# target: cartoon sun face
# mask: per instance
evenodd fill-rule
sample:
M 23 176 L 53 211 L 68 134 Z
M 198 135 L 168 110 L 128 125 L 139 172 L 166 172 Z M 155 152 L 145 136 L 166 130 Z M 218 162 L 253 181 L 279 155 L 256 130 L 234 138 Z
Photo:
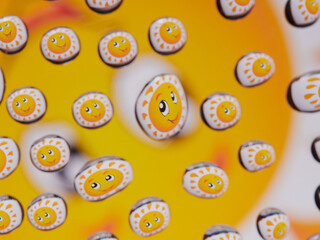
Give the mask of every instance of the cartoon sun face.
M 242 238 L 240 234 L 232 227 L 227 225 L 214 225 L 207 230 L 203 238 L 203 240 L 230 240 L 228 239 L 237 240 L 242 240 Z
M 29 205 L 27 212 L 28 218 L 31 224 L 38 229 L 43 230 L 51 230 L 56 228 L 63 224 L 66 219 L 67 213 L 67 209 L 65 201 L 59 196 L 55 194 L 49 193 L 44 194 L 40 195 L 33 200 Z
M 318 20 L 320 14 L 319 7 L 320 3 L 319 0 L 290 0 L 287 2 L 286 11 L 286 16 L 289 22 L 295 26 L 300 27 L 308 26 L 314 23 Z
M 246 87 L 251 87 L 262 84 L 271 78 L 275 71 L 275 66 L 274 62 L 272 58 L 266 54 L 261 52 L 253 52 L 247 54 L 240 59 L 237 64 L 235 74 L 236 72 L 236 77 L 240 84 Z
M 28 37 L 27 29 L 25 25 L 21 19 L 15 16 L 6 16 L 0 19 L 0 48 L 3 52 L 8 53 L 14 53 L 19 51 L 23 49 L 26 44 Z
M 11 117 L 15 120 L 22 123 L 29 123 L 37 121 L 41 119 L 45 113 L 47 107 L 45 98 L 41 91 L 35 88 L 31 87 L 24 87 L 26 88 L 21 88 L 14 91 L 10 94 L 7 100 L 7 109 Z
M 2 195 L 1 197 L 0 195 L 0 234 L 4 234 L 8 233 L 12 231 L 21 225 L 23 218 L 23 210 L 21 205 L 18 200 L 10 196 L 6 195 Z
M 73 114 L 74 118 L 79 125 L 86 128 L 97 128 L 105 125 L 112 119 L 113 115 L 113 107 L 111 102 L 107 96 L 101 93 L 97 92 L 89 92 L 82 95 L 74 102 L 73 107 Z
M 159 53 L 165 54 L 169 54 L 174 53 L 180 50 L 185 44 L 187 39 L 186 30 L 181 21 L 175 18 L 169 17 L 164 17 L 158 19 L 152 23 L 149 29 L 149 39 L 151 44 L 155 51 Z
M 122 0 L 86 0 L 88 6 L 93 10 L 99 13 L 105 13 L 110 12 L 118 8 L 122 2 Z
M 47 227 L 49 226 L 56 221 L 57 217 L 57 215 L 55 211 L 52 208 L 48 207 L 44 207 L 37 209 L 34 214 L 34 221 L 39 225 L 42 227 Z
M 225 17 L 232 20 L 233 19 L 237 19 L 245 17 L 252 9 L 253 8 L 255 4 L 255 0 L 218 0 L 217 2 L 220 13 Z
M 138 48 L 137 43 L 133 36 L 129 33 L 122 31 L 115 32 L 109 33 L 102 38 L 99 43 L 99 53 L 102 60 L 108 65 L 118 67 L 126 65 L 132 62 L 136 57 L 138 52 Z
M 241 147 L 239 153 L 240 162 L 243 167 L 247 170 L 253 172 L 261 170 L 268 167 L 274 163 L 275 159 L 275 152 L 273 147 L 269 144 L 265 142 L 261 141 L 251 141 L 244 143 Z
M 132 229 L 138 235 L 143 237 L 147 237 L 155 234 L 160 232 L 165 229 L 168 225 L 170 220 L 170 211 L 168 205 L 162 200 L 158 198 L 154 197 L 148 197 L 150 198 L 145 198 L 137 202 L 132 209 L 129 217 L 129 221 Z
M 229 94 L 221 93 L 211 94 L 202 104 L 201 107 L 201 115 L 204 122 L 211 128 L 217 130 L 224 130 L 233 126 L 237 123 L 240 118 L 241 114 L 241 110 L 240 105 L 237 99 Z
M 222 169 L 211 163 L 206 162 L 204 163 L 199 163 L 189 166 L 186 171 L 183 178 L 183 186 L 189 193 L 198 197 L 205 198 L 215 198 L 220 196 L 227 190 L 228 186 L 228 178 L 226 174 Z
M 58 32 L 51 35 L 48 40 L 47 45 L 50 51 L 54 53 L 59 54 L 63 53 L 69 50 L 71 45 L 71 41 L 69 36 L 66 34 L 62 32 Z
M 42 37 L 41 44 L 41 50 L 44 57 L 48 60 L 54 63 L 64 63 L 73 59 L 79 54 L 80 50 L 80 42 L 75 32 L 67 27 L 57 27 L 50 30 Z
M 102 232 L 99 232 L 89 237 L 88 240 L 118 240 L 118 238 L 116 236 L 109 232 L 105 231 L 100 231 Z
M 171 137 L 178 133 L 182 128 L 185 122 L 187 113 L 187 105 L 186 96 L 179 80 L 175 75 L 159 75 L 152 79 L 144 88 L 137 99 L 136 106 L 136 115 L 139 123 L 142 128 L 151 138 L 159 140 Z
M 258 229 L 259 233 L 263 239 L 268 240 L 273 240 L 284 239 L 288 232 L 290 227 L 289 219 L 288 218 L 285 214 L 278 210 L 276 209 L 270 208 L 262 211 L 258 217 L 257 222 Z
M 5 81 L 3 73 L 1 67 L 0 70 L 0 104 L 2 101 L 5 89 Z
M 2 179 L 8 177 L 17 167 L 19 163 L 20 159 L 20 151 L 18 146 L 15 142 L 15 141 L 9 138 L 5 137 L 0 137 L 0 179 Z
M 312 73 L 308 73 L 297 78 L 292 81 L 289 86 L 287 95 L 289 104 L 295 109 L 302 112 L 315 112 L 320 110 L 320 72 L 314 72 Z
M 49 135 L 42 138 L 38 140 L 32 145 L 30 149 L 30 153 L 31 159 L 33 163 L 39 170 L 44 171 L 50 172 L 59 170 L 66 166 L 70 158 L 70 148 L 66 140 L 58 136 Z
M 124 189 L 132 180 L 133 176 L 133 172 L 130 163 L 124 160 L 117 157 L 109 156 L 105 156 L 92 161 L 85 165 L 81 171 L 77 175 L 75 179 L 75 188 L 76 190 L 82 198 L 88 201 L 99 201 L 105 199 L 118 192 Z

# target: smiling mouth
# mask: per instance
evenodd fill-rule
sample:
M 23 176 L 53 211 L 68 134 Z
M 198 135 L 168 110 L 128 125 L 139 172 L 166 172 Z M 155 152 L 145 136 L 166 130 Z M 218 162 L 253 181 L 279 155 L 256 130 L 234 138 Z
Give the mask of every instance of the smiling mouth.
M 7 34 L 4 35 L 8 37 L 10 36 L 12 31 L 11 31 Z
M 24 112 L 29 112 L 30 108 L 29 106 L 29 108 L 25 110 L 21 110 Z
M 48 163 L 52 164 L 53 163 L 57 160 L 55 159 L 51 160 L 53 161 L 48 161 Z
M 93 115 L 94 118 L 99 118 L 101 115 L 101 113 L 97 115 Z
M 126 52 L 128 48 L 124 48 L 126 49 L 121 50 L 122 52 Z
M 173 120 L 168 119 L 168 121 L 170 121 L 173 125 L 178 118 L 178 114 L 176 117 L 177 118 L 171 119 Z
M 62 49 L 66 47 L 66 42 L 64 45 L 60 46 L 57 46 Z

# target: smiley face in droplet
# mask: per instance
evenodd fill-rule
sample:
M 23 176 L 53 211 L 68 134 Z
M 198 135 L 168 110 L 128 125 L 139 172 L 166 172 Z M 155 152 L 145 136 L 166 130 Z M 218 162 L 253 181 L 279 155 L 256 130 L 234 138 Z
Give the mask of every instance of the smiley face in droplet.
M 127 55 L 130 51 L 131 47 L 129 40 L 127 38 L 120 36 L 118 36 L 113 38 L 109 41 L 108 46 L 109 51 L 113 56 L 118 57 L 123 57 Z
M 272 155 L 270 151 L 265 149 L 264 150 L 260 150 L 256 155 L 255 158 L 255 162 L 259 165 L 263 165 L 267 164 L 271 161 L 272 157 Z
M 71 152 L 69 145 L 66 140 L 61 137 L 54 135 L 48 135 L 42 138 L 41 138 L 34 142 L 30 149 L 30 154 L 32 162 L 40 171 L 50 172 L 59 170 L 66 166 L 69 161 Z
M 26 88 L 21 88 L 14 91 L 10 94 L 7 100 L 7 109 L 11 117 L 15 120 L 22 123 L 29 123 L 37 121 L 41 119 L 44 115 L 46 111 L 47 107 L 46 100 L 44 96 L 41 91 L 35 88 L 31 87 L 24 87 Z
M 206 175 L 201 177 L 199 180 L 198 184 L 200 189 L 205 192 L 211 194 L 216 194 L 220 192 L 224 188 L 224 184 L 223 179 L 219 176 L 215 174 L 208 174 Z
M 289 229 L 290 227 L 290 223 L 288 218 L 284 213 L 277 209 L 273 208 L 267 208 L 262 211 L 259 215 L 257 219 L 257 223 L 258 231 L 262 238 L 266 240 L 284 239 L 288 234 Z
M 286 9 L 286 16 L 289 22 L 290 23 L 295 26 L 299 27 L 303 27 L 308 26 L 313 24 L 319 19 L 320 13 L 319 8 L 320 4 L 320 0 L 290 0 L 287 2 Z
M 122 190 L 132 181 L 133 175 L 132 168 L 130 164 L 126 161 L 120 158 L 112 156 L 105 156 L 92 161 L 85 165 L 81 171 L 76 175 L 74 183 L 76 190 L 82 198 L 88 201 L 99 201 L 105 199 Z
M 228 177 L 224 170 L 213 164 L 209 162 L 204 162 L 202 163 L 197 163 L 192 165 L 188 167 L 183 177 L 183 186 L 189 193 L 198 197 L 205 198 L 215 198 L 220 196 L 227 190 L 229 182 Z
M 281 239 L 286 233 L 288 228 L 287 227 L 286 223 L 285 222 L 281 222 L 277 224 L 274 229 L 273 234 L 274 238 L 277 239 Z
M 70 38 L 67 34 L 62 32 L 57 32 L 59 33 L 52 34 L 49 38 L 47 44 L 48 44 L 48 48 L 53 52 L 59 54 L 66 52 L 70 47 L 71 46 L 71 42 Z
M 141 218 L 140 223 L 140 228 L 143 232 L 148 233 L 158 230 L 163 224 L 164 222 L 164 217 L 162 213 L 157 211 L 153 211 L 146 214 Z
M 13 41 L 16 36 L 17 30 L 17 29 L 15 25 L 12 21 L 3 21 L 5 22 L 0 22 L 0 41 L 2 41 L 6 43 L 11 42 Z
M 51 166 L 55 165 L 59 162 L 61 158 L 61 154 L 58 148 L 52 145 L 50 146 L 44 146 L 39 149 L 37 154 L 37 158 L 42 165 L 50 167 Z
M 14 98 L 13 103 L 13 109 L 18 115 L 23 116 L 27 116 L 33 113 L 35 109 L 36 105 L 35 100 L 30 96 L 26 94 L 22 94 Z
M 133 207 L 129 216 L 130 225 L 133 231 L 140 236 L 147 237 L 158 233 L 165 229 L 168 225 L 170 220 L 170 212 L 168 204 L 159 198 L 155 197 L 148 197 L 143 199 L 142 199 L 136 203 Z
M 71 29 L 66 27 L 58 27 L 51 29 L 43 35 L 41 42 L 41 50 L 44 57 L 48 60 L 54 63 L 64 63 L 73 59 L 79 54 L 80 50 L 80 42 L 78 37 L 75 32 Z
M 239 151 L 239 159 L 242 166 L 247 170 L 251 172 L 253 172 L 261 170 L 270 166 L 274 163 L 275 159 L 275 151 L 273 147 L 269 144 L 265 142 L 261 141 L 253 140 L 255 141 L 249 141 L 243 144 L 242 145 Z
M 57 215 L 55 211 L 51 208 L 47 207 L 44 207 L 37 209 L 34 215 L 34 219 L 37 224 L 43 227 L 48 227 L 53 224 L 56 220 L 57 219 Z
M 87 193 L 92 196 L 100 196 L 105 194 L 118 187 L 123 180 L 124 176 L 122 172 L 116 169 L 105 169 L 96 172 L 89 177 L 87 179 L 84 184 L 84 188 Z
M 233 103 L 229 101 L 224 101 L 220 103 L 217 108 L 217 115 L 220 120 L 227 123 L 233 121 L 237 115 L 237 109 L 234 103 Z
M 201 106 L 201 115 L 203 120 L 206 125 L 215 130 L 224 130 L 229 128 L 235 125 L 239 121 L 241 114 L 241 110 L 240 105 L 237 99 L 229 94 L 223 93 L 216 93 L 211 95 L 206 99 L 204 101 Z
M 263 58 L 258 58 L 253 64 L 253 72 L 256 76 L 261 77 L 265 76 L 270 73 L 270 72 L 272 68 L 271 62 L 267 59 L 262 57 Z
M 101 93 L 97 92 L 89 92 L 82 95 L 74 102 L 73 107 L 73 114 L 74 118 L 80 126 L 87 128 L 97 128 L 105 125 L 112 119 L 113 115 L 113 107 L 111 102 L 109 98 L 105 95 Z
M 180 120 L 182 111 L 182 105 L 180 97 L 178 92 L 175 86 L 171 83 L 164 83 L 158 87 L 156 91 L 154 92 L 149 105 L 149 113 L 150 119 L 153 124 L 158 130 L 163 132 L 167 132 L 171 130 L 176 127 Z
M 168 43 L 172 44 L 176 43 L 180 40 L 181 36 L 181 31 L 180 27 L 176 24 L 172 22 L 165 22 L 160 28 L 160 34 L 163 40 Z
M 1 50 L 6 53 L 15 53 L 23 49 L 27 43 L 28 37 L 27 29 L 25 25 L 21 19 L 15 16 L 4 16 L 6 17 L 0 18 L 0 50 Z
M 235 73 L 236 77 L 240 84 L 246 87 L 251 87 L 259 85 L 265 82 L 270 79 L 273 75 L 275 71 L 275 64 L 273 60 L 270 56 L 265 53 L 261 52 L 252 52 L 243 56 L 238 62 L 236 66 Z
M 150 25 L 149 32 L 149 39 L 153 49 L 159 53 L 164 54 L 169 54 L 174 53 L 182 49 L 186 42 L 187 38 L 186 30 L 184 26 L 181 21 L 175 18 L 169 17 L 164 17 L 156 20 Z
M 151 137 L 155 139 L 165 139 L 175 135 L 181 130 L 185 121 L 187 110 L 186 96 L 180 82 L 176 76 L 167 74 L 169 75 L 161 75 L 157 76 L 147 84 L 140 94 L 136 104 L 136 114 L 140 125 L 145 132 Z
M 203 240 L 232 240 L 242 240 L 242 238 L 238 231 L 232 227 L 228 225 L 218 224 L 219 225 L 214 225 L 207 229 L 207 230 L 204 235 Z
M 112 32 L 107 34 L 100 40 L 99 45 L 99 52 L 100 56 L 104 63 L 111 66 L 115 67 L 119 67 L 124 66 L 132 62 L 136 57 L 138 53 L 138 46 L 136 41 L 134 37 L 130 33 L 122 31 Z
M 100 120 L 104 117 L 106 110 L 102 102 L 96 99 L 86 100 L 81 106 L 80 111 L 81 116 L 87 121 L 91 122 L 95 122 Z
M 67 215 L 67 207 L 65 202 L 63 198 L 55 194 L 51 193 L 44 193 L 35 198 L 28 206 L 27 215 L 30 222 L 37 229 L 46 231 L 54 229 L 58 227 L 64 223 L 66 219 Z

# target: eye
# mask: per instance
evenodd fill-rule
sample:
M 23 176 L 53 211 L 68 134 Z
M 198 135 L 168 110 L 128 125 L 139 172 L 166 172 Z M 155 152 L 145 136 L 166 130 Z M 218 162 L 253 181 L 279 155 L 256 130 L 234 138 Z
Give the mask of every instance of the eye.
M 42 222 L 43 220 L 43 218 L 42 217 L 38 217 L 38 220 Z
M 54 155 L 54 152 L 51 150 L 48 151 L 48 152 L 50 155 Z
M 47 219 L 48 218 L 50 217 L 50 214 L 46 212 L 44 215 Z
M 172 33 L 172 29 L 169 27 L 167 27 L 166 30 L 168 33 Z
M 146 225 L 147 228 L 151 228 L 152 226 L 153 225 L 149 222 L 147 222 Z
M 266 67 L 265 63 L 261 63 L 260 65 L 262 69 L 265 69 Z
M 158 217 L 156 217 L 155 220 L 155 222 L 160 222 L 160 218 Z
M 171 92 L 171 96 L 173 103 L 177 103 L 177 99 L 175 93 L 173 92 Z
M 262 157 L 263 160 L 266 160 L 267 157 L 264 155 Z
M 215 187 L 214 184 L 210 183 L 208 185 L 209 188 L 214 188 Z
M 5 23 L 5 26 L 8 27 L 11 25 L 9 23 Z
M 17 107 L 21 107 L 21 106 L 20 102 L 16 102 L 15 104 Z
M 227 108 L 225 108 L 224 111 L 226 114 L 230 114 L 230 110 Z
M 282 230 L 279 230 L 278 232 L 281 236 L 282 234 Z
M 41 158 L 44 160 L 47 158 L 46 155 L 42 154 L 41 153 Z
M 64 36 L 63 35 L 59 35 L 60 40 L 61 39 L 64 39 Z
M 92 183 L 91 187 L 94 189 L 99 189 L 100 188 L 100 184 L 96 182 Z
M 216 181 L 218 185 L 221 185 L 221 180 L 219 179 Z
M 51 40 L 53 44 L 56 44 L 57 43 L 57 39 L 54 38 Z
M 29 102 L 28 101 L 26 98 L 24 98 L 21 100 L 25 103 Z
M 172 28 L 177 29 L 177 26 L 175 25 L 172 26 L 174 27 Z
M 164 116 L 168 115 L 169 111 L 169 108 L 167 102 L 164 100 L 162 100 L 159 104 L 159 109 L 163 116 Z
M 123 43 L 126 43 L 126 40 L 125 39 L 121 39 L 122 44 Z
M 112 175 L 108 175 L 104 178 L 108 181 L 113 181 L 114 180 L 114 176 Z
M 235 107 L 233 106 L 229 107 L 233 110 L 235 110 Z
M 87 107 L 86 106 L 85 110 L 87 113 L 91 113 L 92 112 L 91 108 Z
M 0 221 L 3 221 L 3 219 L 0 215 Z
M 3 31 L 3 27 L 1 25 L 0 27 L 0 31 Z
M 99 105 L 96 103 L 93 104 L 95 108 L 99 108 Z
M 114 47 L 119 47 L 120 44 L 117 42 L 115 42 L 113 43 Z

